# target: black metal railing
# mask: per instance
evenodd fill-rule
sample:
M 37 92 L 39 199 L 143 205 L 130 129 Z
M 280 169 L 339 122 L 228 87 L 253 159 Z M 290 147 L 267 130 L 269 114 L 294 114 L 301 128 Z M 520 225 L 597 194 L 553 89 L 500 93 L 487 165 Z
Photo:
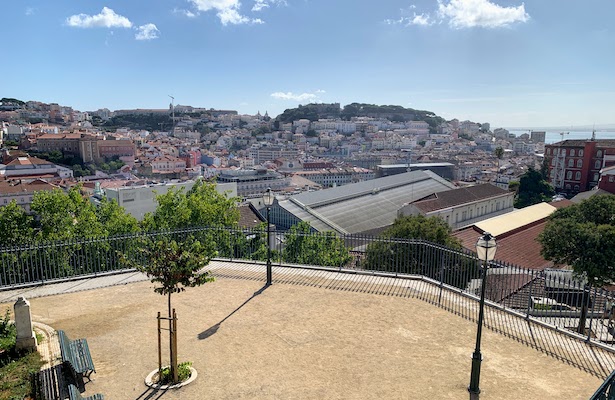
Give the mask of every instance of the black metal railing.
M 125 262 L 126 257 L 142 264 L 140 248 L 156 238 L 167 237 L 181 242 L 189 237 L 214 244 L 219 258 L 238 260 L 267 261 L 267 240 L 266 229 L 235 229 L 198 227 L 177 230 L 130 234 L 102 238 L 40 243 L 0 248 L 0 290 L 44 283 L 127 271 L 130 264 Z M 341 270 L 350 269 L 400 275 L 412 275 L 475 297 L 480 291 L 482 281 L 480 277 L 481 265 L 475 254 L 464 250 L 452 249 L 422 240 L 390 239 L 359 235 L 336 236 L 329 233 L 306 233 L 276 232 L 270 238 L 272 265 L 311 265 L 332 267 Z M 573 332 L 586 340 L 612 347 L 615 342 L 615 293 L 602 288 L 592 287 L 565 270 L 533 270 L 495 261 L 489 266 L 486 292 L 486 300 L 523 315 L 527 318 Z
M 615 369 L 607 378 L 594 394 L 591 396 L 589 400 L 615 400 Z

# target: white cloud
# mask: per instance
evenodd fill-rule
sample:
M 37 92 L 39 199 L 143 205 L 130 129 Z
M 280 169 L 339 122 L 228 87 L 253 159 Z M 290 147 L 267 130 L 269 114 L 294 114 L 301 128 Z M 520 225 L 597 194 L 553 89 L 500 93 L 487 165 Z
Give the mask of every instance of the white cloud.
M 431 17 L 427 14 L 414 14 L 413 18 L 407 23 L 411 25 L 416 25 L 427 26 L 432 24 L 433 23 L 430 18 Z
M 313 93 L 307 93 L 295 94 L 292 92 L 275 92 L 270 95 L 276 99 L 287 100 L 291 100 L 299 102 L 316 100 L 318 98 L 317 94 Z M 315 93 L 323 93 L 326 91 L 319 90 Z
M 200 12 L 206 12 L 212 10 L 216 11 L 216 14 L 223 25 L 233 24 L 233 25 L 250 23 L 257 24 L 265 23 L 260 19 L 253 19 L 241 14 L 239 11 L 241 4 L 238 0 L 187 0 Z
M 69 16 L 66 20 L 66 25 L 73 27 L 86 28 L 103 27 L 110 28 L 114 27 L 123 28 L 132 28 L 132 22 L 127 18 L 116 13 L 111 9 L 104 6 L 100 14 L 94 15 L 81 14 Z
M 285 5 L 287 4 L 286 0 L 255 0 L 254 6 L 252 7 L 252 11 L 257 12 L 269 7 L 272 5 Z
M 150 23 L 137 27 L 137 32 L 135 35 L 135 40 L 150 40 L 158 38 L 160 32 L 157 28 L 155 24 Z
M 524 3 L 517 7 L 504 7 L 496 4 L 488 0 L 451 0 L 447 3 L 441 0 L 438 0 L 438 12 L 441 17 L 449 20 L 449 25 L 454 28 L 468 28 L 477 27 L 494 28 L 507 26 L 516 22 L 526 22 L 529 18 L 529 14 L 526 13 Z
M 31 7 L 27 7 L 25 11 L 25 15 L 28 16 L 30 16 L 34 14 L 36 10 L 35 8 Z
M 189 10 L 183 9 L 174 8 L 172 13 L 181 14 L 189 18 L 194 18 L 198 16 L 199 15 L 198 11 L 197 13 L 195 13 Z
M 449 26 L 456 29 L 477 27 L 492 28 L 504 27 L 517 22 L 525 22 L 529 20 L 530 16 L 526 13 L 524 3 L 516 7 L 504 7 L 496 4 L 489 0 L 437 0 L 438 5 L 438 9 L 432 13 L 434 17 L 428 13 L 422 13 L 418 14 L 415 12 L 416 6 L 412 5 L 405 9 L 401 9 L 401 17 L 398 19 L 386 19 L 384 22 L 389 25 L 403 25 L 408 26 L 412 25 L 427 26 L 448 21 Z
M 412 17 L 403 17 L 403 16 L 396 20 L 388 19 L 384 21 L 386 24 L 393 25 L 404 24 L 402 25 L 408 26 L 412 25 L 429 26 L 435 22 L 431 18 L 429 14 L 420 13 L 422 14 L 413 13 Z

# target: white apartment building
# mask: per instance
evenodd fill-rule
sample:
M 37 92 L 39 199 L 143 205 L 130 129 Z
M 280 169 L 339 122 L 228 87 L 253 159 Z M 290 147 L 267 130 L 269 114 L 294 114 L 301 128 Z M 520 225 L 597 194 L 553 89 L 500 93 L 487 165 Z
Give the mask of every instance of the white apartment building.
M 186 168 L 186 161 L 176 157 L 168 156 L 161 156 L 163 157 L 158 157 L 151 161 L 152 171 L 155 172 L 168 172 L 182 170 Z
M 342 168 L 330 168 L 306 171 L 299 171 L 295 173 L 296 176 L 300 176 L 318 184 L 324 187 L 334 187 L 374 179 L 376 174 L 371 170 L 358 167 L 350 167 Z
M 270 146 L 258 147 L 254 146 L 249 149 L 249 156 L 254 159 L 256 164 L 259 165 L 267 161 L 272 161 L 278 158 L 283 158 L 292 159 L 297 158 L 298 154 L 298 150 L 294 149 L 288 149 L 281 146 Z
M 400 208 L 398 215 L 423 215 L 428 217 L 435 216 L 442 218 L 453 230 L 461 228 L 492 217 L 513 211 L 514 193 L 497 187 L 488 183 L 464 188 L 460 188 L 436 193 L 426 198 L 405 205 Z

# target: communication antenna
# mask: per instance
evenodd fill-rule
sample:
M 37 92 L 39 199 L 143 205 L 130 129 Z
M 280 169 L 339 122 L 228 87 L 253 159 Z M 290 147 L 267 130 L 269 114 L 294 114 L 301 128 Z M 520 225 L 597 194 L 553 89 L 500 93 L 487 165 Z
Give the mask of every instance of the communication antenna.
M 174 106 L 174 97 L 170 95 L 168 95 L 172 100 L 171 106 L 172 110 L 172 127 L 171 134 L 173 134 L 175 125 L 175 121 Z

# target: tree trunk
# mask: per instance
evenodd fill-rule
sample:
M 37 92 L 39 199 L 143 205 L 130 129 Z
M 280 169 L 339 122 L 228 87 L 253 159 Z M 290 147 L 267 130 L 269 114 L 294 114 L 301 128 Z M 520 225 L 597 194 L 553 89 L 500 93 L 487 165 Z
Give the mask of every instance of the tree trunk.
M 172 313 L 171 302 L 171 293 L 168 293 L 168 314 L 169 330 L 169 334 L 170 364 L 169 362 L 170 368 L 170 375 L 172 378 L 175 376 L 175 372 L 176 366 L 173 361 L 175 360 L 174 354 L 173 338 L 175 334 L 173 327 Z M 172 382 L 175 383 L 177 382 Z

